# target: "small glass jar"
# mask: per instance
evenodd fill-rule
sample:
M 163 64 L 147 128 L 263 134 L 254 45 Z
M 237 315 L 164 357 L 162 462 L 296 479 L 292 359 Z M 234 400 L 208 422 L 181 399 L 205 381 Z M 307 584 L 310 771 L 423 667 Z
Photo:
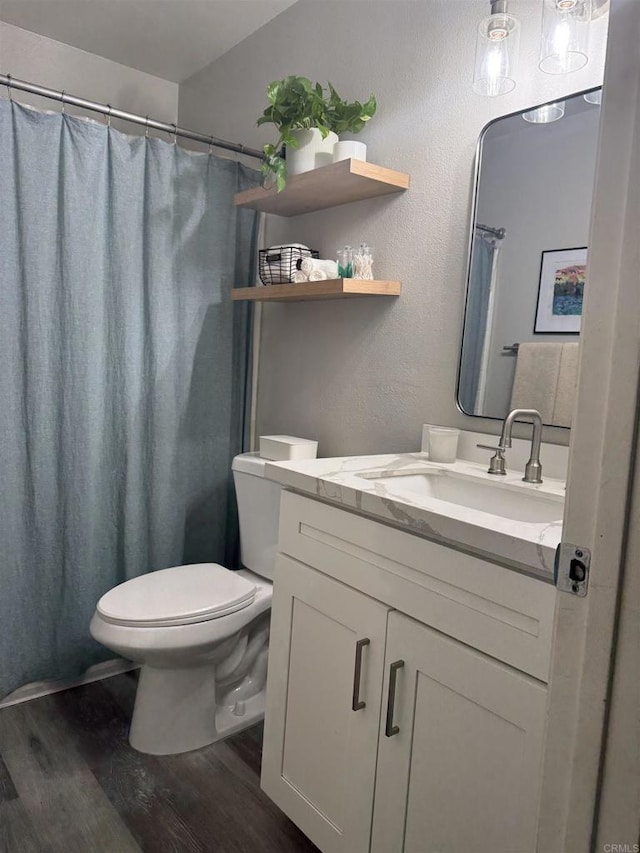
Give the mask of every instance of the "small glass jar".
M 344 248 L 337 251 L 338 277 L 341 278 L 353 278 L 353 249 L 349 246 L 345 246 Z
M 353 275 L 355 279 L 370 280 L 374 280 L 373 269 L 373 251 L 371 247 L 363 243 L 355 254 L 353 260 Z

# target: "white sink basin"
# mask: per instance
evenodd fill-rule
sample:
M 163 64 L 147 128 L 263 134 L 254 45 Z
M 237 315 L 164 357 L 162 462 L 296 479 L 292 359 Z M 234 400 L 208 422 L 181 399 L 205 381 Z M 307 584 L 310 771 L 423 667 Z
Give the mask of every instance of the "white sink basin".
M 547 580 L 552 576 L 555 552 L 562 537 L 565 496 L 564 481 L 546 474 L 541 486 L 522 482 L 522 470 L 507 470 L 506 476 L 490 476 L 485 463 L 460 458 L 454 463 L 445 465 L 432 462 L 421 452 L 412 453 L 341 457 L 266 463 L 266 476 L 289 489 L 382 521 L 432 540 L 445 543 L 484 555 L 492 555 L 495 561 L 532 571 Z
M 538 492 L 502 482 L 497 478 L 495 483 L 438 469 L 428 471 L 418 470 L 395 471 L 383 470 L 362 472 L 357 475 L 382 486 L 389 495 L 414 501 L 424 498 L 431 498 L 512 520 L 531 523 L 548 523 L 562 520 L 564 501 L 562 497 Z

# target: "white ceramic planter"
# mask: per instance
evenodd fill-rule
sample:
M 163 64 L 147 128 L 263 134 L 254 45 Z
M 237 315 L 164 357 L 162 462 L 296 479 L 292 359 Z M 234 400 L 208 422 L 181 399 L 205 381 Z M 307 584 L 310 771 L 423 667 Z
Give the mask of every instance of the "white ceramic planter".
M 286 154 L 287 171 L 289 175 L 294 175 L 309 171 L 331 163 L 334 147 L 338 140 L 337 134 L 330 132 L 324 140 L 318 128 L 314 128 L 306 130 L 296 130 L 291 133 L 299 142 L 299 148 L 287 147 Z
M 358 141 L 346 140 L 336 142 L 333 148 L 333 154 L 332 159 L 334 163 L 346 159 L 353 159 L 366 162 L 367 148 L 366 144 Z

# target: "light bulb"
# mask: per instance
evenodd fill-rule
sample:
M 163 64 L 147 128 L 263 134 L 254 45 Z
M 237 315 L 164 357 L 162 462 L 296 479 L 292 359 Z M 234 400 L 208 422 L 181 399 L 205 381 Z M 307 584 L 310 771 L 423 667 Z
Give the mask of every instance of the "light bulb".
M 508 93 L 515 88 L 515 71 L 518 57 L 520 26 L 519 21 L 511 15 L 502 12 L 488 16 L 479 24 L 477 39 L 473 89 L 480 95 L 493 97 Z
M 567 20 L 560 20 L 553 31 L 552 42 L 553 53 L 559 56 L 566 54 L 569 49 L 571 40 L 571 30 Z
M 602 99 L 602 88 L 594 91 L 584 94 L 584 100 L 589 103 L 595 105 L 601 105 Z
M 591 16 L 591 0 L 543 0 L 543 7 L 540 60 L 539 66 L 542 71 L 551 74 L 563 74 L 578 70 L 588 63 L 589 27 Z

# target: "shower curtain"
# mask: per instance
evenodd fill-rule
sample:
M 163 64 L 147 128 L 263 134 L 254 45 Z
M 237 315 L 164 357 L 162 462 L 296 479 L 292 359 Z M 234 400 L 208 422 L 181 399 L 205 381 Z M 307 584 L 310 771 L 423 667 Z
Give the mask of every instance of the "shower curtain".
M 471 267 L 468 286 L 467 302 L 458 394 L 458 400 L 463 411 L 469 414 L 482 414 L 478 409 L 478 394 L 483 366 L 492 285 L 498 248 L 495 240 L 476 231 L 473 241 Z
M 230 458 L 241 449 L 248 342 L 247 310 L 231 304 L 230 287 L 249 283 L 255 251 L 256 215 L 233 208 L 233 193 L 257 184 L 257 173 L 231 161 L 204 154 L 192 154 L 161 140 L 126 136 L 98 122 L 42 112 L 0 100 L 0 593 L 0 697 L 33 680 L 76 677 L 88 666 L 113 655 L 89 638 L 88 625 L 97 600 L 111 587 L 141 573 L 187 562 L 224 562 L 234 540 L 233 503 L 230 499 Z

